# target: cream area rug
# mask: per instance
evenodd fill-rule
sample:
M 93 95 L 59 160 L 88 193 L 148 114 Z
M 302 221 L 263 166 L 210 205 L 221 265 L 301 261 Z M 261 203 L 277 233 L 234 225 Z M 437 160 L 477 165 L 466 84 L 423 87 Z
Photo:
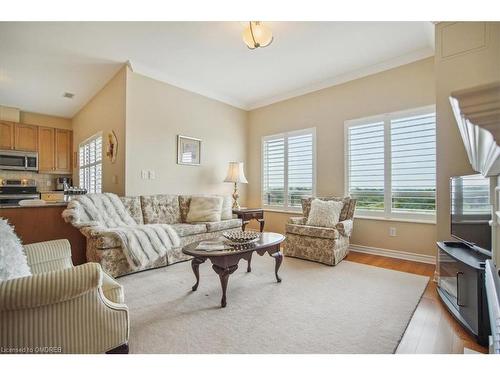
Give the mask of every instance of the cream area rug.
M 220 308 L 221 289 L 218 275 L 212 270 L 210 260 L 200 266 L 200 284 L 196 292 L 190 291 L 195 279 L 189 262 L 118 278 L 125 289 L 125 301 L 130 310 L 130 353 L 393 353 L 399 342 L 423 293 L 429 278 L 421 276 L 345 261 L 334 267 L 292 258 L 285 258 L 280 268 L 281 283 L 277 284 L 274 275 L 274 259 L 265 254 L 262 258 L 254 253 L 251 273 L 246 273 L 246 261 L 240 261 L 239 267 L 229 278 L 226 308 Z

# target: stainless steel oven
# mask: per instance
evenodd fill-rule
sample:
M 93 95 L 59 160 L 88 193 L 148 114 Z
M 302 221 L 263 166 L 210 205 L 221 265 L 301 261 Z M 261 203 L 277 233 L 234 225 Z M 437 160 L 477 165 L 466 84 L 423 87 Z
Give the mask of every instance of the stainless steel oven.
M 0 169 L 9 170 L 36 171 L 38 171 L 38 153 L 34 152 L 17 151 L 7 150 L 0 150 Z
M 5 179 L 0 181 L 0 207 L 4 207 L 17 206 L 19 201 L 29 199 L 39 199 L 40 195 L 37 190 L 36 181 L 31 179 Z

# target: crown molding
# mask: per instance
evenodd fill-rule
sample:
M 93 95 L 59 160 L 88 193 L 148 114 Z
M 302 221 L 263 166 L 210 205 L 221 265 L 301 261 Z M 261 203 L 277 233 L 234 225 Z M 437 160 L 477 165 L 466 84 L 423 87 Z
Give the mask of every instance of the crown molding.
M 127 64 L 132 72 L 139 74 L 158 81 L 175 87 L 187 91 L 215 100 L 234 107 L 248 111 L 249 107 L 244 103 L 228 97 L 217 94 L 212 91 L 201 88 L 194 84 L 181 82 L 171 77 L 167 77 L 165 74 L 149 68 L 141 64 L 135 63 L 133 61 L 127 60 Z
M 434 50 L 430 47 L 428 47 L 423 49 L 372 65 L 371 66 L 359 69 L 324 80 L 298 89 L 273 96 L 263 100 L 251 103 L 248 110 L 253 110 L 272 104 L 290 99 L 344 83 L 358 79 L 388 70 L 417 61 L 433 56 L 434 56 Z
M 272 104 L 290 99 L 358 79 L 398 67 L 430 57 L 434 56 L 434 51 L 430 46 L 383 62 L 359 69 L 343 74 L 290 91 L 285 92 L 278 95 L 271 96 L 262 100 L 251 103 L 247 103 L 228 97 L 220 95 L 209 90 L 204 89 L 192 84 L 180 82 L 159 72 L 128 60 L 126 65 L 134 72 L 187 91 L 215 100 L 246 111 L 250 111 L 256 109 Z
M 132 61 L 128 60 L 125 63 L 125 65 L 129 68 L 131 72 L 134 72 L 134 67 L 132 63 Z

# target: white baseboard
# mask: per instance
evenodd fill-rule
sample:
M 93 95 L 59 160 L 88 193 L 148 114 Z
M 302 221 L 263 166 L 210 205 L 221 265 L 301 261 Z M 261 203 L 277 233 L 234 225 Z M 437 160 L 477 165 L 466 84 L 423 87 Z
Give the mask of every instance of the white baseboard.
M 427 255 L 412 253 L 396 250 L 378 248 L 359 245 L 351 244 L 350 246 L 350 250 L 357 252 L 394 258 L 413 261 L 418 262 L 430 264 L 435 264 L 435 256 Z

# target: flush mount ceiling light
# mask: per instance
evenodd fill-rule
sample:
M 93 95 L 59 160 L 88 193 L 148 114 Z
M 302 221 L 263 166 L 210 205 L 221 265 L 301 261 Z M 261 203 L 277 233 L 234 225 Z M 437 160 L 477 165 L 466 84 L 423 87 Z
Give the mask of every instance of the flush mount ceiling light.
M 261 21 L 250 21 L 247 26 L 243 32 L 243 40 L 249 49 L 255 49 L 261 47 L 266 47 L 271 44 L 273 40 L 273 36 L 271 31 L 268 27 L 264 26 Z

